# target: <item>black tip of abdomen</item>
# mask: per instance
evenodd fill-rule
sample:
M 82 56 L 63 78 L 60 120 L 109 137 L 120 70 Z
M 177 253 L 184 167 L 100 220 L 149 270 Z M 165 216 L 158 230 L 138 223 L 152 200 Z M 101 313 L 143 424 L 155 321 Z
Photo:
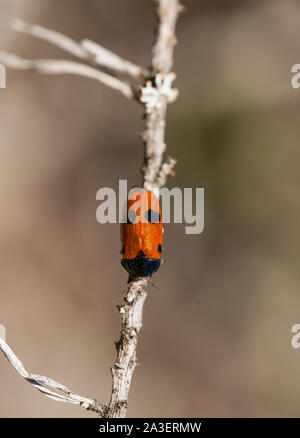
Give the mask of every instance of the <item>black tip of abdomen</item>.
M 145 277 L 153 275 L 159 268 L 161 263 L 161 259 L 153 259 L 146 257 L 142 250 L 136 257 L 132 259 L 122 259 L 121 262 L 122 266 L 126 269 L 130 276 L 129 281 L 137 277 Z

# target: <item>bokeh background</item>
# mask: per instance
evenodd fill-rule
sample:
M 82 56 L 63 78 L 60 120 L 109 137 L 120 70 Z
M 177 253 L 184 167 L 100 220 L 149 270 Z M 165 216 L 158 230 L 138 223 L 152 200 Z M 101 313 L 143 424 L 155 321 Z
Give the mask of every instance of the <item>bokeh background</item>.
M 300 416 L 300 351 L 291 347 L 291 326 L 300 322 L 299 221 L 300 91 L 291 88 L 291 66 L 300 62 L 300 2 L 296 0 L 184 0 L 187 11 L 178 24 L 175 68 L 180 99 L 169 107 L 167 137 L 168 153 L 178 159 L 177 172 L 168 187 L 205 187 L 205 232 L 200 235 L 185 235 L 183 225 L 169 224 L 165 234 L 165 263 L 154 277 L 160 291 L 150 287 L 138 349 L 139 365 L 136 370 L 130 393 L 128 415 L 137 417 L 276 416 Z M 74 391 L 105 403 L 109 400 L 111 383 L 109 367 L 115 359 L 114 341 L 119 338 L 120 322 L 115 305 L 121 302 L 128 277 L 120 265 L 119 225 L 99 225 L 95 219 L 97 190 L 102 187 L 118 187 L 118 179 L 128 179 L 130 187 L 139 184 L 143 149 L 140 134 L 143 128 L 141 107 L 94 81 L 72 76 L 48 76 L 35 73 L 8 70 L 7 88 L 0 91 L 1 146 L 0 151 L 0 323 L 7 327 L 7 340 L 30 371 L 50 376 L 70 386 Z M 128 0 L 0 0 L 0 47 L 28 57 L 66 58 L 64 53 L 48 44 L 11 31 L 9 24 L 14 16 L 63 32 L 77 40 L 89 38 L 138 63 L 149 65 L 153 40 L 154 17 L 152 1 Z M 20 378 L 1 355 L 0 360 L 0 417 L 89 417 L 82 409 L 50 401 Z

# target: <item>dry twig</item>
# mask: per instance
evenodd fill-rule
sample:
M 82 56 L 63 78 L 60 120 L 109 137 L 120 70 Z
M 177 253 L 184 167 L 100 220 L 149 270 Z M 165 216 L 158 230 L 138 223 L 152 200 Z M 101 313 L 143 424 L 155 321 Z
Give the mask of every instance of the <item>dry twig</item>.
M 0 51 L 0 61 L 8 67 L 25 70 L 32 69 L 42 73 L 55 74 L 70 74 L 82 76 L 100 81 L 103 84 L 122 93 L 126 97 L 130 99 L 134 98 L 135 94 L 130 85 L 106 73 L 84 64 L 65 60 L 29 60 L 4 51 Z
M 128 99 L 137 98 L 144 105 L 146 116 L 146 126 L 143 136 L 145 151 L 144 164 L 142 168 L 143 187 L 150 190 L 156 187 L 160 188 L 166 183 L 167 177 L 173 173 L 173 169 L 176 161 L 169 157 L 163 164 L 163 155 L 166 148 L 165 135 L 167 105 L 175 100 L 178 94 L 177 90 L 171 87 L 176 75 L 171 71 L 173 63 L 173 53 L 176 42 L 175 29 L 178 16 L 183 9 L 178 0 L 154 0 L 158 19 L 156 42 L 153 48 L 152 68 L 150 72 L 144 68 L 125 60 L 99 45 L 88 40 L 83 40 L 80 44 L 63 35 L 36 25 L 29 25 L 19 20 L 13 24 L 15 29 L 47 41 L 57 46 L 71 54 L 91 63 L 92 67 L 82 63 L 59 60 L 28 60 L 6 52 L 0 52 L 0 62 L 9 67 L 20 69 L 33 69 L 45 73 L 71 73 L 95 79 L 109 87 L 118 90 Z M 146 288 L 148 284 L 148 280 L 144 278 L 133 281 L 128 285 L 124 300 L 125 304 L 118 306 L 121 317 L 121 338 L 116 344 L 117 356 L 115 363 L 111 369 L 112 375 L 112 394 L 108 407 L 100 404 L 94 400 L 82 397 L 72 392 L 64 386 L 46 377 L 29 374 L 7 344 L 0 338 L 0 348 L 10 362 L 24 378 L 47 396 L 57 400 L 76 404 L 98 413 L 102 417 L 122 418 L 126 416 L 128 396 L 133 373 L 136 365 L 136 354 L 138 335 L 142 325 L 142 318 L 143 306 L 147 296 Z M 103 67 L 116 73 L 126 74 L 134 78 L 145 78 L 139 97 L 129 84 L 109 73 L 101 71 L 96 66 Z M 54 388 L 56 392 L 50 391 L 49 387 Z
M 97 413 L 103 416 L 106 410 L 105 406 L 100 404 L 96 401 L 76 394 L 66 387 L 50 378 L 39 375 L 28 373 L 25 369 L 22 363 L 4 340 L 0 337 L 0 348 L 10 363 L 24 379 L 35 387 L 46 396 L 54 400 L 62 402 L 74 404 Z M 55 391 L 48 389 L 50 388 L 54 389 Z

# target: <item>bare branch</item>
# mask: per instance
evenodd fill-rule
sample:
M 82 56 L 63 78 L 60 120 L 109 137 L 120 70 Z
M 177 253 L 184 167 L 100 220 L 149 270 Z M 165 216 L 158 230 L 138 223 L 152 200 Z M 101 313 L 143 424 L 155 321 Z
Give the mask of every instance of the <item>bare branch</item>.
M 143 75 L 146 70 L 142 67 L 124 59 L 96 43 L 87 39 L 86 39 L 81 42 L 82 47 L 91 55 L 94 62 L 100 66 L 104 66 L 112 70 L 122 73 L 127 74 L 134 78 L 138 78 Z
M 175 33 L 176 23 L 178 16 L 184 9 L 178 0 L 155 0 L 157 10 L 158 24 L 157 38 L 153 50 L 153 59 L 152 61 L 153 67 L 157 72 L 166 73 L 172 70 L 173 62 L 173 52 L 177 41 Z
M 175 166 L 177 161 L 174 159 L 170 157 L 168 157 L 166 161 L 162 164 L 161 168 L 156 180 L 156 186 L 160 188 L 161 187 L 163 187 L 166 183 L 169 176 L 173 176 L 174 174 L 174 170 L 173 170 Z
M 126 97 L 130 99 L 135 98 L 135 94 L 130 85 L 112 76 L 87 65 L 71 61 L 59 60 L 42 60 L 44 59 L 32 60 L 26 59 L 4 51 L 0 51 L 0 62 L 6 66 L 16 69 L 21 69 L 25 70 L 30 69 L 36 70 L 42 73 L 55 74 L 72 74 L 86 77 L 94 79 L 109 87 L 122 93 Z
M 43 27 L 35 24 L 29 24 L 19 19 L 15 19 L 12 23 L 12 28 L 17 31 L 24 33 L 43 40 L 48 42 L 73 55 L 82 59 L 89 59 L 90 55 L 81 45 L 65 35 L 49 29 Z
M 65 35 L 35 24 L 29 24 L 19 19 L 15 19 L 12 24 L 14 30 L 24 33 L 48 42 L 75 56 L 111 70 L 126 74 L 134 78 L 137 78 L 143 75 L 145 69 L 144 68 L 124 59 L 98 44 L 85 38 L 80 44 Z
M 80 406 L 87 410 L 93 411 L 101 416 L 105 415 L 107 409 L 104 405 L 100 404 L 95 400 L 83 397 L 73 392 L 65 386 L 57 382 L 50 378 L 34 374 L 28 373 L 22 363 L 4 340 L 0 337 L 0 349 L 4 354 L 10 363 L 25 380 L 31 384 L 46 396 L 54 400 L 62 402 L 69 403 Z M 49 389 L 48 388 L 54 389 L 54 391 Z
M 129 284 L 126 295 L 124 299 L 125 305 L 118 306 L 121 317 L 121 323 L 122 327 L 120 340 L 116 344 L 117 352 L 117 356 L 115 364 L 111 369 L 113 382 L 112 394 L 107 413 L 107 416 L 111 418 L 122 418 L 126 415 L 128 395 L 132 377 L 136 364 L 136 353 L 138 334 L 142 326 L 142 314 L 144 302 L 147 296 L 145 289 L 148 284 L 148 280 L 144 279 L 140 279 Z

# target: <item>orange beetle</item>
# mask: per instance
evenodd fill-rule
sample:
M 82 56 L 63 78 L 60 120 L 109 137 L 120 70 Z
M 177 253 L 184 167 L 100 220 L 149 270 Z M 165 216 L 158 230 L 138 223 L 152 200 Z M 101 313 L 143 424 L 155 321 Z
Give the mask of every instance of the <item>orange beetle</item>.
M 126 217 L 126 223 L 121 223 L 121 236 L 122 248 L 121 252 L 123 257 L 121 261 L 122 266 L 126 269 L 129 274 L 129 281 L 139 277 L 144 277 L 151 276 L 159 269 L 161 262 L 163 243 L 163 229 L 161 208 L 158 199 L 153 192 L 143 189 L 131 190 L 127 200 Z

